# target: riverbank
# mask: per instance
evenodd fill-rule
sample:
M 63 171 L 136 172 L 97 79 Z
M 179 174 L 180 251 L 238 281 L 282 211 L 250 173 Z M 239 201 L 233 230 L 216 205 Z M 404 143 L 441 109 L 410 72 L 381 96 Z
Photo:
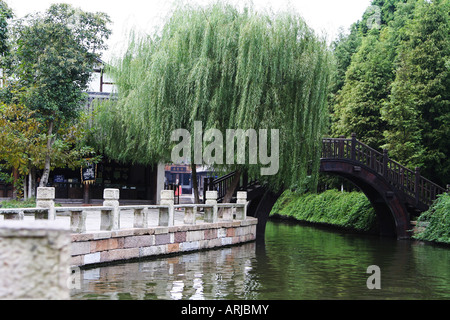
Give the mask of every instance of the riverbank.
M 376 233 L 377 227 L 376 215 L 369 201 L 363 193 L 359 192 L 341 192 L 337 190 L 328 190 L 319 194 L 299 194 L 293 191 L 287 190 L 282 195 L 274 206 L 270 214 L 271 218 L 285 219 L 323 225 L 364 233 Z M 414 229 L 413 239 L 440 244 L 450 245 L 450 194 L 444 194 L 439 196 L 430 209 L 422 214 L 417 221 L 412 221 Z
M 450 245 L 450 194 L 443 194 L 438 196 L 438 197 L 431 207 L 418 218 L 418 223 L 426 224 L 426 228 L 423 228 L 423 230 L 414 236 L 415 239 L 425 241 L 433 242 Z
M 341 192 L 337 190 L 328 190 L 319 194 L 306 193 L 308 194 L 299 194 L 290 190 L 286 190 L 280 197 L 270 213 L 270 217 L 275 218 L 287 218 L 305 222 L 328 225 L 359 232 L 374 233 L 377 228 L 377 224 L 375 212 L 369 201 L 363 193 L 357 192 Z

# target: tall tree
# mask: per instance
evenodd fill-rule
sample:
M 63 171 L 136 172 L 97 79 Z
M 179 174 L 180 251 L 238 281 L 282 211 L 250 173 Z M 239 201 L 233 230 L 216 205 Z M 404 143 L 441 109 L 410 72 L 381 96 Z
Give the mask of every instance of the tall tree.
M 8 49 L 8 20 L 12 18 L 13 18 L 13 13 L 12 11 L 5 2 L 0 0 L 0 55 L 2 59 L 0 65 L 2 68 L 5 61 L 4 60 L 4 56 L 8 54 L 9 50 Z
M 402 33 L 403 40 L 400 44 L 398 51 L 398 64 L 395 81 L 392 86 L 391 99 L 384 109 L 384 118 L 388 121 L 389 126 L 385 133 L 389 148 L 398 159 L 405 160 L 412 166 L 423 166 L 423 174 L 445 185 L 450 179 L 450 165 L 448 158 L 450 151 L 450 142 L 448 138 L 450 134 L 450 71 L 449 67 L 450 55 L 450 0 L 435 0 L 430 2 L 419 1 L 414 13 L 414 18 L 409 20 Z
M 351 62 L 346 71 L 344 83 L 333 101 L 334 105 L 332 109 L 332 131 L 334 135 L 344 135 L 348 136 L 353 132 L 357 133 L 358 138 L 375 148 L 385 147 L 385 137 L 383 133 L 387 124 L 382 115 L 383 106 L 390 100 L 391 85 L 395 78 L 395 64 L 399 39 L 399 30 L 401 30 L 413 11 L 415 0 L 408 1 L 404 0 L 374 0 L 363 16 L 362 20 L 357 25 L 360 37 L 362 37 L 361 44 L 351 58 Z
M 362 41 L 357 53 L 353 56 L 351 65 L 347 71 L 346 76 L 345 83 L 337 99 L 337 103 L 334 108 L 333 134 L 338 135 L 344 135 L 348 136 L 353 132 L 357 133 L 358 138 L 373 147 L 378 148 L 383 144 L 383 129 L 385 124 L 381 117 L 380 111 L 389 94 L 389 84 L 393 81 L 392 68 L 393 61 L 392 54 L 392 48 L 387 41 L 379 41 L 380 37 L 386 37 L 385 31 L 382 31 L 372 30 Z
M 230 5 L 216 3 L 205 7 L 187 6 L 176 8 L 160 32 L 148 37 L 133 37 L 127 54 L 116 62 L 112 73 L 118 88 L 119 99 L 101 110 L 95 127 L 100 131 L 96 136 L 99 148 L 111 158 L 148 164 L 163 161 L 170 161 L 171 152 L 176 143 L 170 140 L 172 130 L 185 129 L 194 134 L 196 122 L 201 122 L 204 132 L 215 127 L 225 135 L 226 129 L 280 129 L 278 175 L 264 177 L 272 181 L 275 188 L 304 180 L 311 160 L 316 170 L 319 162 L 320 145 L 326 117 L 326 99 L 330 65 L 330 54 L 324 42 L 319 40 L 296 13 L 269 14 L 257 12 L 250 8 L 240 10 Z M 215 166 L 224 170 L 247 171 L 251 177 L 260 176 L 260 169 L 263 165 L 251 165 L 247 162 L 242 164 Z M 210 154 L 226 159 L 225 148 Z M 210 141 L 202 140 L 200 153 L 206 152 Z M 195 163 L 194 156 L 186 158 Z
M 89 78 L 94 66 L 101 54 L 101 50 L 106 49 L 105 41 L 111 33 L 107 26 L 110 21 L 107 15 L 103 13 L 91 13 L 76 9 L 66 4 L 52 5 L 44 14 L 29 15 L 15 25 L 14 32 L 14 39 L 15 45 L 12 51 L 12 63 L 9 71 L 11 78 L 18 80 L 10 83 L 9 92 L 20 93 L 18 99 L 29 108 L 35 111 L 36 115 L 45 126 L 47 139 L 44 168 L 43 174 L 40 181 L 40 186 L 46 186 L 50 172 L 53 147 L 55 143 L 59 138 L 59 129 L 72 123 L 79 117 L 79 111 L 83 101 Z

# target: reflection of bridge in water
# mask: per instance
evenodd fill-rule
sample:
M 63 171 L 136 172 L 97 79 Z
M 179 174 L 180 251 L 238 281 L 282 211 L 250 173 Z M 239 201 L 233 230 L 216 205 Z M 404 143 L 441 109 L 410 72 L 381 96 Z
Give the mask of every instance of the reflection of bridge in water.
M 410 222 L 410 215 L 426 211 L 439 194 L 447 191 L 443 188 L 420 175 L 420 169 L 411 170 L 389 158 L 387 150 L 381 153 L 364 144 L 356 139 L 356 135 L 352 134 L 350 139 L 342 138 L 329 138 L 323 139 L 323 146 L 320 171 L 344 177 L 360 188 L 370 201 L 376 212 L 380 228 L 380 235 L 395 236 L 399 238 L 409 238 Z M 250 202 L 248 214 L 258 218 L 258 234 L 263 235 L 267 219 L 272 208 L 281 193 L 275 194 L 256 182 L 242 185 L 240 190 L 247 190 Z M 219 198 L 224 195 L 234 175 L 233 173 L 213 181 L 213 188 L 219 190 Z

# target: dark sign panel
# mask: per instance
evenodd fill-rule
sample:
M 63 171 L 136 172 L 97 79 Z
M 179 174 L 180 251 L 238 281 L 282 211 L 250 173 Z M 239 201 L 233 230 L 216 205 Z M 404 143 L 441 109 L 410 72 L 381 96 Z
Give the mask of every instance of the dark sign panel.
M 96 179 L 96 164 L 91 163 L 87 163 L 87 165 L 81 168 L 81 175 L 82 183 L 86 184 L 90 184 L 95 183 Z

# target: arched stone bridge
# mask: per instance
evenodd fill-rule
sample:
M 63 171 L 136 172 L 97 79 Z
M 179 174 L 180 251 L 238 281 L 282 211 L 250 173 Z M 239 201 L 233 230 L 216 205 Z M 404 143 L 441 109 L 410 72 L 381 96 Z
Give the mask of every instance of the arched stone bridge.
M 421 176 L 419 168 L 413 171 L 390 159 L 386 150 L 381 153 L 357 140 L 353 133 L 350 139 L 342 137 L 338 138 L 323 138 L 323 147 L 320 168 L 321 172 L 337 175 L 345 178 L 360 188 L 365 194 L 373 206 L 377 215 L 380 228 L 380 235 L 387 236 L 395 236 L 399 239 L 408 238 L 411 227 L 410 222 L 410 215 L 426 211 L 439 194 L 447 191 L 442 187 Z M 249 207 L 249 214 L 258 218 L 258 235 L 263 236 L 267 219 L 272 208 L 281 193 L 274 193 L 254 182 L 249 184 L 245 184 L 239 189 L 248 191 Z M 232 179 L 233 173 L 212 181 L 212 188 L 222 190 L 225 195 L 227 183 Z

